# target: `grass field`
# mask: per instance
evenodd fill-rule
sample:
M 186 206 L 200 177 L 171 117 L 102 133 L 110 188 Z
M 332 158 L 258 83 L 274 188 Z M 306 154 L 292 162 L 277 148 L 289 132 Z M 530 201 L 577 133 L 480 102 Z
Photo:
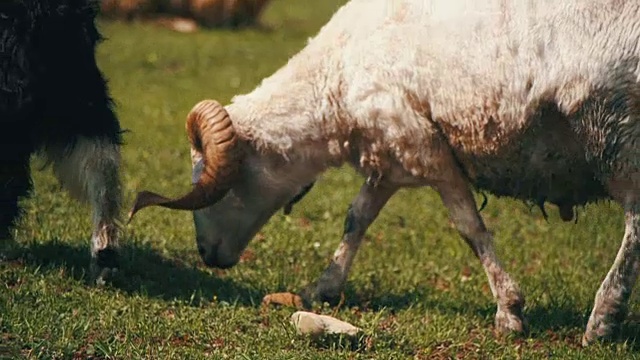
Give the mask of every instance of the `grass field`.
M 550 218 L 546 223 L 538 210 L 512 200 L 491 198 L 482 215 L 495 234 L 499 255 L 512 275 L 519 281 L 527 299 L 525 312 L 532 330 L 527 338 L 497 339 L 492 332 L 495 307 L 481 266 L 448 222 L 446 213 L 436 193 L 427 189 L 401 191 L 390 202 L 370 229 L 355 264 L 346 293 L 346 302 L 336 315 L 365 329 L 365 335 L 352 345 L 332 338 L 317 342 L 296 336 L 288 322 L 292 309 L 273 308 L 262 312 L 260 302 L 265 293 L 299 290 L 320 275 L 340 240 L 344 213 L 363 180 L 347 168 L 327 172 L 289 217 L 278 212 L 251 243 L 240 265 L 224 272 L 205 268 L 197 253 L 190 213 L 153 208 L 141 213 L 127 230 L 122 243 L 121 276 L 110 286 L 98 289 L 86 284 L 90 228 L 89 207 L 79 205 L 61 192 L 50 171 L 36 173 L 34 198 L 25 202 L 28 211 L 17 231 L 17 259 L 0 263 L 0 358 L 59 359 L 425 359 L 463 358 L 508 359 L 575 358 L 609 359 L 640 358 L 640 297 L 636 291 L 631 298 L 630 313 L 619 340 L 583 349 L 578 345 L 597 289 L 614 258 L 623 233 L 622 210 L 613 204 L 590 205 L 582 211 L 577 225 L 561 222 L 555 208 L 549 208 Z M 284 64 L 329 17 L 344 0 L 275 0 L 264 16 L 270 30 L 208 31 L 185 35 L 147 25 L 111 23 L 99 24 L 109 40 L 100 47 L 99 62 L 110 82 L 123 126 L 127 129 L 123 174 L 127 208 L 136 191 L 145 188 L 176 195 L 190 186 L 190 163 L 183 118 L 196 101 L 209 97 L 226 102 L 235 94 L 250 91 L 260 80 Z M 334 310 L 326 306 L 318 311 L 328 314 Z

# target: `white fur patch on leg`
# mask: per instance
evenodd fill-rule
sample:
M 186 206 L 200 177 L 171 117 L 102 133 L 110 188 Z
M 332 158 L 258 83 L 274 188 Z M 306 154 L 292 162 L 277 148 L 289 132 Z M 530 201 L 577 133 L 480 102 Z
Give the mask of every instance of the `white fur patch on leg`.
M 53 171 L 65 189 L 75 198 L 81 201 L 89 203 L 93 211 L 93 232 L 91 253 L 99 268 L 112 267 L 106 263 L 114 262 L 98 254 L 108 249 L 110 254 L 118 247 L 119 225 L 119 220 L 122 193 L 119 176 L 120 157 L 119 146 L 106 139 L 79 137 L 74 147 L 69 152 L 64 146 L 47 149 L 47 158 L 53 165 Z
M 92 139 L 80 137 L 71 151 L 67 152 L 65 147 L 55 147 L 47 151 L 48 160 L 53 162 L 53 169 L 55 174 L 61 183 L 70 194 L 76 199 L 82 201 L 92 201 L 91 193 L 97 191 L 102 191 L 110 185 L 108 182 L 113 180 L 108 172 L 114 171 L 108 168 L 119 168 L 120 157 L 118 145 L 111 143 L 104 139 Z

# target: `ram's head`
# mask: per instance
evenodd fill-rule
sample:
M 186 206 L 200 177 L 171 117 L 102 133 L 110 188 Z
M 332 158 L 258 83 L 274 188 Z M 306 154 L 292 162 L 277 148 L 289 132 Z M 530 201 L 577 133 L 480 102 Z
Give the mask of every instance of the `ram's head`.
M 187 117 L 186 128 L 191 145 L 192 171 L 193 189 L 183 196 L 173 199 L 148 191 L 143 191 L 138 194 L 129 216 L 130 221 L 135 213 L 143 208 L 155 205 L 173 209 L 193 211 L 198 250 L 205 264 L 212 267 L 229 268 L 237 263 L 241 254 L 251 239 L 278 209 L 285 207 L 285 213 L 291 210 L 291 206 L 309 191 L 313 183 L 306 183 L 306 186 L 292 186 L 290 181 L 277 181 L 278 175 L 287 173 L 290 169 L 266 155 L 259 154 L 237 135 L 230 117 L 225 108 L 214 100 L 204 100 L 195 105 Z

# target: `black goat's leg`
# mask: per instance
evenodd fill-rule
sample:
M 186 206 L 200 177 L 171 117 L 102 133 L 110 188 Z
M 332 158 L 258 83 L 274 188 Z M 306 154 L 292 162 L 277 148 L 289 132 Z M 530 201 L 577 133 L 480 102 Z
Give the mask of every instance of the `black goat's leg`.
M 71 149 L 65 147 L 48 149 L 49 158 L 53 161 L 54 172 L 62 184 L 74 198 L 88 202 L 92 208 L 93 214 L 93 232 L 91 242 L 91 265 L 92 275 L 98 285 L 103 284 L 117 269 L 117 255 L 119 247 L 119 238 L 121 230 L 120 215 L 122 193 L 119 175 L 120 154 L 119 145 L 106 138 L 97 138 L 79 137 Z
M 19 202 L 22 197 L 28 196 L 30 190 L 32 186 L 29 163 L 29 155 L 8 159 L 6 158 L 0 159 L 0 258 L 10 257 L 10 249 L 13 244 L 13 237 L 12 232 L 21 214 L 21 210 Z M 12 155 L 4 153 L 4 156 Z

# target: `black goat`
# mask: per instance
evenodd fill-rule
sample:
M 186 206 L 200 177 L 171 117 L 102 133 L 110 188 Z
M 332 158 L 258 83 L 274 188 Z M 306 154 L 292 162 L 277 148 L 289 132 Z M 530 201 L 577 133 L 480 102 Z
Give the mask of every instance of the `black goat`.
M 98 1 L 84 0 L 1 0 L 0 5 L 0 239 L 11 238 L 12 229 L 21 212 L 18 202 L 20 197 L 28 196 L 32 186 L 30 171 L 30 156 L 35 153 L 42 153 L 62 184 L 75 198 L 89 202 L 93 209 L 94 227 L 91 246 L 92 268 L 97 281 L 101 282 L 116 268 L 121 197 L 119 170 L 122 133 L 105 80 L 96 63 L 95 48 L 102 38 L 94 23 L 99 7 Z

